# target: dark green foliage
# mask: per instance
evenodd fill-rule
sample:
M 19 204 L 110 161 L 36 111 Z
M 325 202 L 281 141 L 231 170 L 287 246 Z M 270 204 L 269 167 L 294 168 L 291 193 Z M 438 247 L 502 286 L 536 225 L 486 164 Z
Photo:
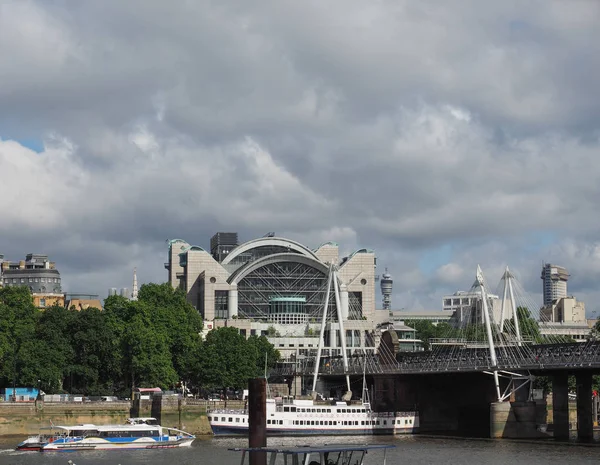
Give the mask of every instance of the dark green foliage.
M 237 389 L 245 387 L 248 379 L 257 376 L 257 362 L 258 354 L 255 346 L 250 344 L 234 327 L 222 327 L 209 332 L 200 353 L 200 363 L 201 381 L 203 386 L 223 388 L 231 387 Z
M 159 387 L 173 390 L 182 380 L 188 387 L 244 388 L 248 378 L 264 375 L 265 355 L 270 369 L 279 358 L 279 353 L 265 337 L 251 337 L 248 341 L 233 328 L 222 328 L 210 332 L 205 342 L 200 335 L 203 325 L 200 315 L 187 301 L 183 292 L 166 284 L 149 284 L 141 287 L 138 301 L 131 301 L 119 296 L 107 297 L 103 310 L 91 308 L 80 311 L 54 306 L 41 311 L 34 307 L 30 291 L 25 287 L 0 288 L 0 387 L 21 386 L 41 387 L 47 393 L 69 392 L 91 396 L 116 394 L 129 397 L 134 387 Z

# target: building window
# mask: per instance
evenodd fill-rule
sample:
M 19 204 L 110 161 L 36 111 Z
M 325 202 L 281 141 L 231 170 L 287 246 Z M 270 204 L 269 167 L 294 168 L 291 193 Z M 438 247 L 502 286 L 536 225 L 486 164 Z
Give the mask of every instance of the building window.
M 45 278 L 41 278 L 41 282 L 44 283 L 46 282 Z
M 215 309 L 215 319 L 228 319 L 228 291 L 216 290 L 214 291 Z
M 20 281 L 21 284 L 24 284 L 25 283 L 25 279 L 23 278 L 21 278 Z
M 17 284 L 17 279 L 15 278 L 13 278 L 13 284 Z
M 45 298 L 41 298 L 39 304 L 40 302 L 40 307 L 45 307 L 46 305 L 46 300 Z

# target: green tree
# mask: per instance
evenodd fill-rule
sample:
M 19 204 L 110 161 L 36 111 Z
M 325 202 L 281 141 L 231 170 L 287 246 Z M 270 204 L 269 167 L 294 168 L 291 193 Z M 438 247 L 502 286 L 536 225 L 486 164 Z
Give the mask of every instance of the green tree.
M 40 388 L 48 392 L 61 392 L 64 388 L 64 380 L 71 374 L 74 355 L 72 335 L 71 329 L 73 320 L 77 317 L 77 312 L 58 305 L 54 305 L 39 313 L 36 327 L 34 340 L 30 341 L 25 345 L 24 350 L 28 352 L 23 368 L 23 383 L 29 385 L 37 385 L 39 379 Z
M 530 312 L 527 307 L 517 306 L 517 314 L 520 332 L 522 339 L 531 340 L 536 343 L 540 343 L 543 338 L 540 331 L 538 322 L 532 317 Z M 505 326 L 509 329 L 511 333 L 516 335 L 516 329 L 514 315 Z
M 95 395 L 110 394 L 114 392 L 118 384 L 121 374 L 122 353 L 119 339 L 112 325 L 107 324 L 107 316 L 98 308 L 88 308 L 76 313 L 70 328 L 74 354 L 74 361 L 70 375 L 71 392 L 83 393 L 89 395 Z
M 247 341 L 248 345 L 256 352 L 256 371 L 255 376 L 259 377 L 265 375 L 265 360 L 266 364 L 267 370 L 272 369 L 280 359 L 280 355 L 279 351 L 275 349 L 273 344 L 271 344 L 265 336 L 260 336 L 252 335 Z
M 34 340 L 37 320 L 40 315 L 39 310 L 34 306 L 31 294 L 28 288 L 24 286 L 12 286 L 0 288 L 0 383 L 5 386 L 17 385 L 21 383 L 21 373 L 31 353 L 30 342 Z
M 257 352 L 254 346 L 247 341 L 244 336 L 240 335 L 236 328 L 228 327 L 213 329 L 208 334 L 200 352 L 200 369 L 202 386 L 225 389 L 230 388 L 240 389 L 246 386 L 248 379 L 256 376 L 257 368 Z

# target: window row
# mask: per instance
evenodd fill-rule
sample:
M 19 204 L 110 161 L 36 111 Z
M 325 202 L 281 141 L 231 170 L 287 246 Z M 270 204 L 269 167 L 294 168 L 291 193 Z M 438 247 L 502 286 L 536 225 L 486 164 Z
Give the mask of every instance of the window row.
M 33 283 L 56 283 L 60 283 L 60 278 L 35 278 L 29 277 L 31 278 L 5 278 L 4 281 L 5 284 L 25 284 L 26 282 Z

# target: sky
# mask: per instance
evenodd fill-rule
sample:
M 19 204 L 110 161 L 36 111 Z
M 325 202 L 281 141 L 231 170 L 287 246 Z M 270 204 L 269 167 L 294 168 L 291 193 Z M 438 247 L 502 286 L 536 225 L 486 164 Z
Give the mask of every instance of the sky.
M 442 295 L 470 288 L 479 263 L 493 288 L 508 265 L 534 300 L 541 302 L 541 263 L 559 264 L 569 270 L 568 292 L 586 303 L 588 315 L 600 310 L 600 129 L 600 3 L 594 0 L 466 1 L 359 0 L 157 1 L 0 0 L 0 251 L 8 260 L 22 260 L 27 253 L 47 253 L 61 272 L 64 291 L 107 294 L 109 287 L 131 287 L 133 267 L 137 267 L 140 283 L 166 281 L 167 240 L 177 238 L 208 248 L 211 235 L 218 231 L 237 231 L 241 240 L 249 240 L 271 231 L 314 248 L 326 241 L 338 242 L 343 254 L 365 247 L 376 251 L 379 274 L 387 267 L 394 279 L 393 309 L 441 310 Z

